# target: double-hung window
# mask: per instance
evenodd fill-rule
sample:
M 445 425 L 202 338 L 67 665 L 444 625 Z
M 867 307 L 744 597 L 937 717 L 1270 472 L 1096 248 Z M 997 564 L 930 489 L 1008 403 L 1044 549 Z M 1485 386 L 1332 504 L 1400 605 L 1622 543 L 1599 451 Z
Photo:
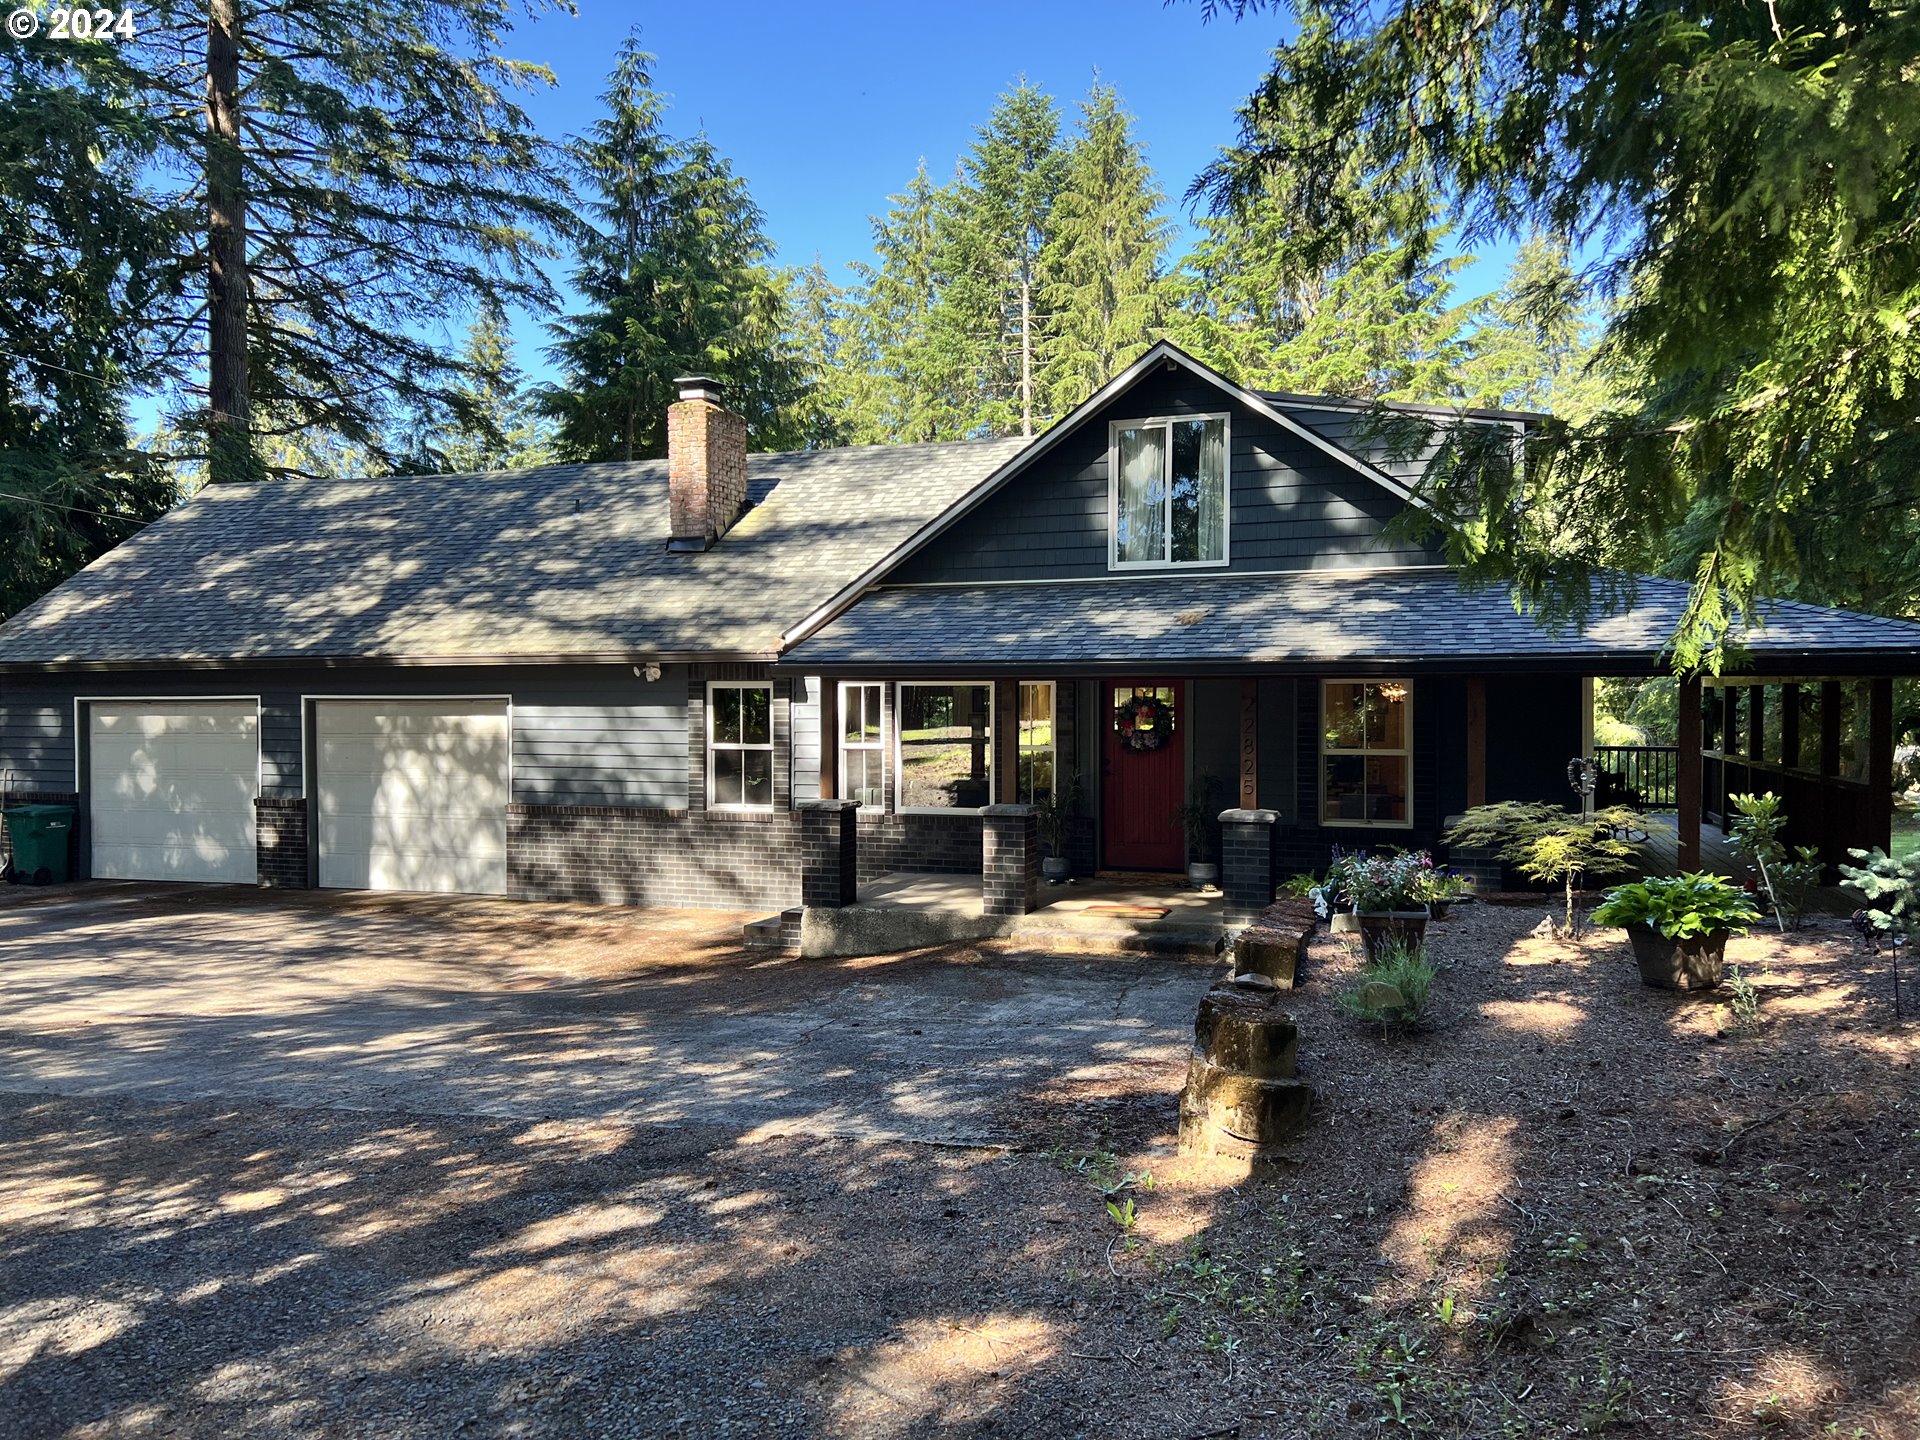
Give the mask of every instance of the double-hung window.
M 880 683 L 841 682 L 839 697 L 841 724 L 839 796 L 857 801 L 862 809 L 882 809 L 885 802 L 884 782 L 883 687 Z
M 771 686 L 760 683 L 736 682 L 710 682 L 708 686 L 708 792 L 708 808 L 720 810 L 771 810 L 773 803 L 773 750 Z
M 1218 414 L 1116 422 L 1110 426 L 1110 569 L 1227 565 L 1229 555 L 1229 416 Z
M 1057 754 L 1055 728 L 1055 687 L 1053 682 L 1020 682 L 1019 690 L 1017 799 L 1019 803 L 1030 804 L 1053 796 L 1056 782 Z
M 1322 824 L 1406 828 L 1412 824 L 1411 686 L 1403 681 L 1323 681 L 1321 782 Z

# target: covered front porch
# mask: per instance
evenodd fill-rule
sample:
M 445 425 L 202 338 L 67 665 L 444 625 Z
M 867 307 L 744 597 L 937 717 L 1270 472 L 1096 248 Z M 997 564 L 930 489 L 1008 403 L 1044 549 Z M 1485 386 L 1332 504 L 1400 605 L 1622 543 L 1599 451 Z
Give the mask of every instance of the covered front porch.
M 1083 881 L 1118 871 L 1164 873 L 1171 891 L 1189 860 L 1218 863 L 1223 926 L 1248 924 L 1291 873 L 1323 870 L 1334 848 L 1443 848 L 1448 816 L 1499 799 L 1579 805 L 1568 762 L 1593 756 L 1593 680 L 1666 674 L 1665 641 L 1685 604 L 1685 586 L 1641 579 L 1637 603 L 1576 633 L 1547 634 L 1500 593 L 1464 590 L 1443 570 L 1110 579 L 1014 586 L 913 585 L 874 591 L 787 654 L 776 668 L 800 676 L 818 733 L 818 799 L 809 799 L 809 907 L 859 906 L 900 871 L 938 870 L 956 898 L 977 879 L 981 919 L 1029 915 L 1051 903 L 1037 881 L 1043 854 Z M 1891 842 L 1894 678 L 1920 667 L 1920 625 L 1785 603 L 1743 638 L 1741 675 L 1678 681 L 1678 739 L 1663 777 L 1676 868 L 1705 864 L 1703 827 L 1730 823 L 1730 797 L 1749 787 L 1781 792 L 1794 825 L 1789 842 L 1817 844 L 1830 865 L 1853 849 Z M 932 866 L 897 838 L 933 826 L 945 840 Z

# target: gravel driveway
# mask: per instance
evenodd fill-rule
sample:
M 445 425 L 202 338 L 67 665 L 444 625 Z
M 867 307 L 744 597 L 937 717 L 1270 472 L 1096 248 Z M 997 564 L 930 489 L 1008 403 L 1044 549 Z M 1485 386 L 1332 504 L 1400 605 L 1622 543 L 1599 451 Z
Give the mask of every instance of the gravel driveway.
M 1001 1326 L 1017 1333 L 1031 1307 L 1003 1277 L 1060 1185 L 1057 1164 L 989 1146 L 1043 1146 L 1061 1123 L 1144 1102 L 1167 1122 L 1192 1013 L 1213 967 L 1167 960 L 1063 958 L 957 950 L 899 959 L 805 962 L 738 949 L 740 916 L 457 900 L 100 886 L 0 905 L 0 1407 L 7 1434 L 905 1434 L 991 1412 L 991 1390 L 952 1390 L 953 1376 L 987 1373 Z M 927 1325 L 966 1355 L 924 1364 Z

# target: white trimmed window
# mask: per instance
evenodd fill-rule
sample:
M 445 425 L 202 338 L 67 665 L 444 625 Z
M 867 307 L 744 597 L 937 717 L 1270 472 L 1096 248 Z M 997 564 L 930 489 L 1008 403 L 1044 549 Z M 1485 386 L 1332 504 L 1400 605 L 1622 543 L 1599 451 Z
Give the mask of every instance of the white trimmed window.
M 1402 681 L 1327 680 L 1321 686 L 1321 820 L 1324 825 L 1405 828 L 1412 826 L 1411 685 Z
M 897 779 L 896 812 L 939 814 L 978 810 L 993 803 L 992 763 L 994 686 L 990 683 L 902 682 L 897 685 L 894 729 Z
M 707 692 L 708 747 L 707 804 L 711 810 L 771 810 L 773 803 L 773 775 L 772 686 L 753 682 L 709 682 Z
M 862 809 L 878 810 L 885 807 L 884 777 L 883 686 L 878 683 L 842 682 L 839 688 L 839 712 L 841 719 L 838 796 L 858 801 Z
M 1030 804 L 1055 794 L 1057 754 L 1055 727 L 1056 695 L 1054 682 L 1020 682 L 1019 691 L 1019 712 L 1017 802 Z
M 1111 423 L 1109 461 L 1110 569 L 1222 566 L 1229 562 L 1229 416 L 1215 414 L 1147 419 Z

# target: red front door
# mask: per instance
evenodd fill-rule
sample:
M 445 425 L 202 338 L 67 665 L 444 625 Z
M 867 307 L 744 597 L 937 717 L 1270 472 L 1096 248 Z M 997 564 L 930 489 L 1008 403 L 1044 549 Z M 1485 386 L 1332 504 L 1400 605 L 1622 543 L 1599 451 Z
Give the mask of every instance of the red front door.
M 1109 869 L 1178 870 L 1185 866 L 1184 834 L 1176 813 L 1184 798 L 1184 690 L 1178 682 L 1102 682 L 1101 692 L 1105 702 L 1102 801 L 1103 827 L 1103 864 Z M 1143 710 L 1132 702 L 1150 696 L 1158 700 L 1171 727 L 1155 748 L 1147 748 L 1142 727 L 1150 729 L 1160 720 L 1150 706 Z M 1121 719 L 1122 706 L 1130 706 L 1131 713 Z

